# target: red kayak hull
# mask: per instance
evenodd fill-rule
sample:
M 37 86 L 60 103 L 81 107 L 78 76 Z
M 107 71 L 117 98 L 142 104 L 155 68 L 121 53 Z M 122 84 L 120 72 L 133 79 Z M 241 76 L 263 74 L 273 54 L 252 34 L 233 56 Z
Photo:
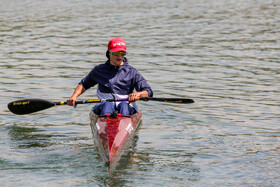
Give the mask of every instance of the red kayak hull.
M 130 116 L 125 116 L 119 115 L 115 117 L 107 116 L 99 116 L 92 112 L 90 113 L 91 123 L 91 127 L 95 143 L 98 147 L 100 154 L 102 158 L 109 166 L 109 167 L 113 167 L 117 165 L 117 163 L 126 147 L 129 147 L 130 140 L 133 136 L 141 121 L 142 114 L 139 110 L 139 112 Z

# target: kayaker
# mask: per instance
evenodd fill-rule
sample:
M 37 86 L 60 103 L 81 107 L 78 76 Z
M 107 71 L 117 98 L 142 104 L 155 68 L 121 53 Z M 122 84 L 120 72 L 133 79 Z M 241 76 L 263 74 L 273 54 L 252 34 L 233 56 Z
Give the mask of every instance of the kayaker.
M 138 97 L 152 97 L 153 93 L 151 88 L 146 81 L 142 75 L 134 68 L 128 64 L 128 59 L 124 56 L 127 54 L 126 45 L 125 41 L 121 38 L 114 38 L 108 42 L 108 49 L 106 53 L 107 61 L 103 64 L 98 65 L 93 68 L 88 75 L 83 78 L 79 83 L 71 97 L 67 101 L 68 105 L 76 107 L 77 97 L 84 93 L 88 89 L 98 84 L 97 93 L 99 99 L 109 99 L 128 98 L 128 102 L 105 102 L 97 104 L 92 110 L 98 115 L 112 114 L 115 109 L 120 113 L 124 115 L 130 115 L 138 111 L 135 102 Z M 132 91 L 136 90 L 136 92 Z

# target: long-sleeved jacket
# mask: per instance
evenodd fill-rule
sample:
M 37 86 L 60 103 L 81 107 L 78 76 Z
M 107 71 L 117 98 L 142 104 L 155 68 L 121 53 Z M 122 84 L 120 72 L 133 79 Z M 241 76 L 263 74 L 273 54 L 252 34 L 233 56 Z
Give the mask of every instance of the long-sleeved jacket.
M 81 80 L 79 84 L 80 84 L 86 89 L 94 86 L 98 83 L 98 88 L 97 93 L 100 98 L 103 94 L 107 94 L 128 95 L 134 91 L 134 88 L 137 92 L 146 90 L 149 94 L 149 98 L 153 96 L 153 91 L 144 78 L 137 70 L 128 64 L 125 57 L 123 66 L 113 66 L 109 60 L 102 64 L 96 66 L 92 69 L 88 75 Z

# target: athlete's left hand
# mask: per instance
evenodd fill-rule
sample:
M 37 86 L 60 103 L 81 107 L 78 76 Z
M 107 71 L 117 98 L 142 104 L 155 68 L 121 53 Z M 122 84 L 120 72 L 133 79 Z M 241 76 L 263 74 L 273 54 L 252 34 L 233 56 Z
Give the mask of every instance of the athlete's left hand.
M 137 99 L 137 98 L 141 96 L 141 93 L 139 92 L 134 92 L 136 93 L 131 93 L 129 96 L 129 103 L 135 102 Z

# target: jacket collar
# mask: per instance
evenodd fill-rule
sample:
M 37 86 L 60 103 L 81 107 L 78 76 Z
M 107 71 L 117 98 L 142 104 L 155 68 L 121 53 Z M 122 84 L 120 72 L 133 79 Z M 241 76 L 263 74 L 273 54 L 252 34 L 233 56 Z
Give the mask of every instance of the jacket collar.
M 105 64 L 108 66 L 109 66 L 110 69 L 119 69 L 117 70 L 125 68 L 128 64 L 128 62 L 127 58 L 124 58 L 124 64 L 120 66 L 115 66 L 110 63 L 110 60 L 107 60 Z

